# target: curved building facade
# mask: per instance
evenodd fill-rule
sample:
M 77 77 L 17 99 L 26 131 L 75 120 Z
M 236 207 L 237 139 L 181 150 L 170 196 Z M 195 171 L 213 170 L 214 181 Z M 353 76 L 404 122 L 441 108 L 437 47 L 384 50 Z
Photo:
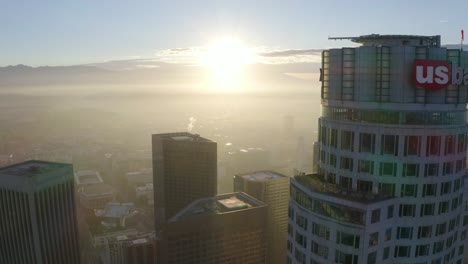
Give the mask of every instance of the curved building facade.
M 440 36 L 372 35 L 367 35 L 350 39 L 363 45 L 358 47 L 325 50 L 322 54 L 322 114 L 319 120 L 319 140 L 320 156 L 317 174 L 296 176 L 291 182 L 291 195 L 289 215 L 288 261 L 294 263 L 463 263 L 464 228 L 463 183 L 466 163 L 468 78 L 468 52 L 440 47 Z

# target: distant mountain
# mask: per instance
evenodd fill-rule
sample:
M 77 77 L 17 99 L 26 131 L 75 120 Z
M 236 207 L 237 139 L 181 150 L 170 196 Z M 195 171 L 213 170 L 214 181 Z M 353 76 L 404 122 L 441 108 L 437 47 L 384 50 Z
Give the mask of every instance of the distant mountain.
M 66 66 L 53 66 L 33 67 L 22 65 L 0 67 L 0 91 L 16 91 L 23 88 L 33 89 L 40 92 L 46 88 L 53 88 L 57 91 L 82 91 L 86 90 L 77 87 L 89 88 L 95 91 L 103 88 L 120 86 L 125 88 L 127 92 L 136 91 L 137 87 L 143 87 L 148 91 L 160 93 L 186 92 L 193 93 L 203 92 L 212 89 L 207 87 L 213 84 L 210 80 L 212 72 L 207 68 L 179 63 L 167 63 L 150 60 L 138 60 L 113 61 L 86 65 Z M 262 64 L 258 63 L 244 66 L 244 77 L 246 89 L 253 92 L 319 92 L 318 85 L 319 63 Z

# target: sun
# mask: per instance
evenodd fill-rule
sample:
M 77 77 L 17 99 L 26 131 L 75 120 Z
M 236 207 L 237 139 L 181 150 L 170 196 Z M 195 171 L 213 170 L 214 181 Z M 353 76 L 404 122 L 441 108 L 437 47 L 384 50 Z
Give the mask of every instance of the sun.
M 224 38 L 216 41 L 207 47 L 201 58 L 201 64 L 209 69 L 209 81 L 211 86 L 218 90 L 236 90 L 241 89 L 244 84 L 244 75 L 245 65 L 249 64 L 253 62 L 253 54 L 250 49 L 245 46 L 240 40 L 232 38 Z

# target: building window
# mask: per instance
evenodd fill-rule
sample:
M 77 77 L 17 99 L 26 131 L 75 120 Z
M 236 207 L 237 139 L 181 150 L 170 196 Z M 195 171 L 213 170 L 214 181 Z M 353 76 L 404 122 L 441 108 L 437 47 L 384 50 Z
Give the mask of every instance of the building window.
M 449 210 L 449 201 L 441 201 L 443 202 L 439 202 L 439 206 L 438 213 L 439 215 L 445 213 L 447 213 Z
M 461 160 L 457 160 L 456 163 L 456 168 L 455 172 L 457 173 L 462 171 L 464 170 L 466 165 L 463 159 Z
M 444 247 L 444 240 L 440 240 L 442 241 L 435 242 L 433 245 L 433 254 L 436 254 L 442 251 Z
M 440 149 L 441 137 L 439 136 L 428 136 L 427 139 L 427 144 L 426 155 L 429 156 L 439 156 L 440 154 Z
M 407 156 L 420 156 L 421 138 L 420 136 L 406 136 L 405 139 L 405 148 L 404 155 Z
M 330 229 L 327 227 L 323 225 L 317 224 L 313 222 L 312 223 L 312 234 L 317 235 L 315 236 L 321 237 L 327 240 L 331 239 L 330 238 Z
M 360 133 L 360 139 L 359 152 L 370 153 L 374 153 L 375 149 L 375 134 L 367 133 Z
M 370 234 L 369 239 L 369 246 L 373 246 L 378 245 L 379 239 L 379 233 L 377 232 Z
M 292 207 L 288 207 L 288 215 L 291 220 L 294 220 L 294 209 Z
M 343 169 L 350 171 L 354 170 L 353 169 L 353 159 L 351 158 L 345 157 L 341 157 L 340 162 L 340 168 Z
M 374 164 L 374 162 L 369 160 L 359 160 L 358 164 L 359 164 L 358 168 L 358 172 L 365 173 L 373 174 Z
M 434 214 L 435 209 L 435 205 L 434 203 L 430 203 L 428 204 L 422 204 L 421 209 L 420 216 L 433 216 Z
M 371 223 L 375 223 L 380 221 L 380 209 L 376 209 L 372 211 L 371 216 Z
M 396 246 L 395 248 L 395 252 L 394 257 L 410 257 L 411 246 Z
M 341 244 L 353 247 L 357 249 L 359 246 L 360 239 L 359 235 L 355 235 L 346 233 L 344 232 L 338 231 L 336 235 L 337 236 L 336 238 L 337 244 Z
M 397 239 L 412 239 L 413 227 L 398 227 L 397 230 Z
M 372 182 L 370 181 L 361 180 L 357 180 L 357 190 L 361 192 L 371 192 L 372 190 Z
M 306 236 L 303 235 L 297 232 L 295 234 L 295 239 L 296 243 L 302 246 L 303 248 L 307 248 L 307 241 Z
M 306 263 L 306 255 L 300 251 L 296 249 L 295 250 L 295 258 L 297 262 L 297 263 L 304 264 Z
M 350 190 L 352 189 L 352 178 L 343 176 L 340 176 L 340 187 L 345 189 Z
M 430 196 L 434 196 L 436 195 L 437 185 L 437 184 L 433 183 L 435 184 L 424 184 L 423 187 L 423 197 Z
M 444 162 L 443 165 L 443 173 L 444 177 L 445 175 L 449 175 L 453 173 L 453 163 L 451 162 Z
M 339 263 L 354 264 L 358 264 L 358 255 L 356 255 L 344 253 L 338 250 L 336 250 L 335 255 L 335 263 Z
M 417 245 L 416 248 L 415 257 L 424 256 L 430 255 L 429 254 L 429 249 L 430 245 L 428 244 L 424 244 L 426 245 Z
M 451 135 L 447 135 L 445 138 L 445 155 L 453 154 L 455 150 L 455 136 Z
M 391 205 L 387 207 L 387 219 L 389 219 L 393 217 L 394 211 L 394 205 Z
M 403 164 L 403 176 L 406 177 L 417 177 L 419 173 L 419 164 Z
M 341 131 L 341 148 L 342 150 L 346 150 L 353 151 L 354 141 L 354 132 L 350 131 Z
M 402 184 L 401 187 L 401 192 L 400 196 L 403 197 L 416 197 L 417 195 L 417 184 Z
M 380 176 L 396 176 L 396 163 L 385 162 L 381 162 L 380 165 Z
M 385 247 L 383 253 L 383 260 L 388 259 L 388 258 L 390 254 L 390 247 Z
M 371 252 L 373 253 L 369 253 L 367 259 L 367 264 L 374 264 L 376 263 L 377 253 L 378 252 Z
M 307 222 L 308 224 L 307 218 L 304 217 L 300 215 L 297 215 L 296 218 L 296 224 L 300 227 L 305 230 L 307 230 Z
M 382 135 L 381 138 L 382 143 L 381 154 L 395 155 L 396 157 L 398 154 L 398 135 Z
M 458 137 L 458 153 L 461 153 L 466 151 L 466 141 L 465 134 L 459 134 Z
M 432 163 L 428 164 L 425 164 L 425 169 L 424 176 L 427 177 L 436 176 L 438 175 L 438 171 L 439 165 L 438 163 Z
M 437 224 L 436 227 L 435 236 L 437 236 L 442 235 L 446 233 L 447 225 L 446 223 L 439 223 L 441 224 Z
M 330 129 L 329 130 L 330 134 L 329 135 L 329 146 L 336 148 L 337 146 L 338 133 L 337 129 L 332 128 Z
M 408 216 L 413 217 L 415 216 L 415 207 L 417 207 L 413 204 L 400 204 L 399 212 L 399 216 L 402 217 Z
M 418 238 L 430 238 L 432 235 L 432 226 L 430 225 L 428 226 L 420 226 L 418 229 Z
M 449 182 L 445 182 L 441 183 L 440 190 L 440 195 L 444 195 L 448 193 L 450 193 L 451 189 L 451 185 L 452 183 L 450 180 Z
M 391 183 L 379 183 L 378 192 L 383 195 L 394 196 L 395 194 L 395 184 Z
M 335 168 L 336 166 L 336 156 L 335 154 L 331 154 L 330 152 L 329 156 L 328 163 L 330 166 Z
M 326 139 L 327 137 L 327 128 L 323 126 L 322 126 L 320 130 L 320 143 L 321 141 L 322 145 L 326 145 L 327 141 Z
M 328 259 L 328 247 L 321 245 L 317 243 L 312 240 L 311 243 L 311 252 L 318 256 L 322 257 L 326 259 Z
M 385 241 L 388 241 L 392 239 L 392 228 L 387 228 L 389 229 L 386 229 L 385 234 L 385 238 L 384 236 Z

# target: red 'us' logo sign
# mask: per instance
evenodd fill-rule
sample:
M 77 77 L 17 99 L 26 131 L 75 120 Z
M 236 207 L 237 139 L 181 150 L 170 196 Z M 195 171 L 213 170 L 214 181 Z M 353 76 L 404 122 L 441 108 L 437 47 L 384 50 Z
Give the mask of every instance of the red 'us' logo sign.
M 450 66 L 449 62 L 445 61 L 429 60 L 415 60 L 414 65 L 414 84 L 418 87 L 424 88 L 430 90 L 437 90 L 442 89 L 446 87 L 450 84 Z

